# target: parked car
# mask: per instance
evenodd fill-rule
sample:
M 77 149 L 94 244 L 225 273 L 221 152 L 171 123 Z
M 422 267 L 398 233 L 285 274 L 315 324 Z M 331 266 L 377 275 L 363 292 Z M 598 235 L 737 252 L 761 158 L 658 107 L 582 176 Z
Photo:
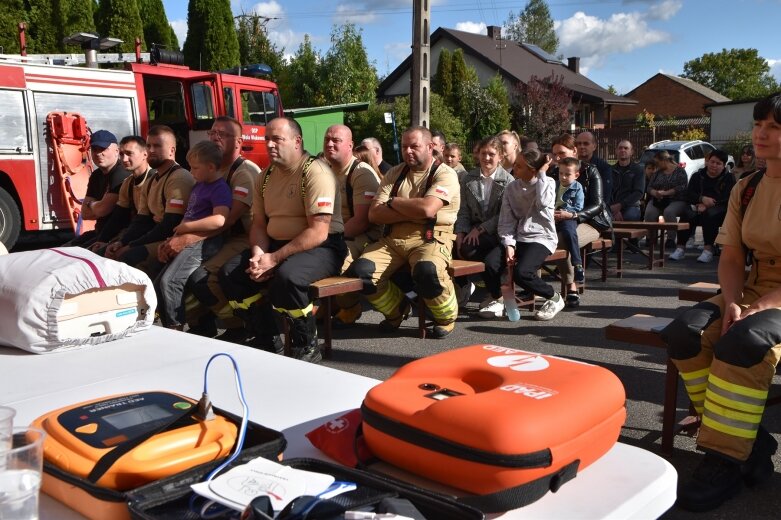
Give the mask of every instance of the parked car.
M 664 140 L 652 144 L 644 151 L 639 160 L 642 163 L 652 160 L 656 152 L 663 150 L 667 151 L 678 163 L 681 168 L 685 169 L 688 177 L 705 166 L 705 157 L 717 147 L 709 143 L 701 140 L 689 141 L 678 141 Z M 727 169 L 731 170 L 735 166 L 735 161 L 732 155 L 728 156 Z

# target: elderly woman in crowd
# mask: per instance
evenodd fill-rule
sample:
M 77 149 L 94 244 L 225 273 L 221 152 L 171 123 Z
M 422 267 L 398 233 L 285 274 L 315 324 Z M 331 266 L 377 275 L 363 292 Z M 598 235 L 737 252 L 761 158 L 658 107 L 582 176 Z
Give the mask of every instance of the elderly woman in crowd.
M 696 260 L 702 263 L 708 263 L 712 261 L 714 256 L 714 243 L 719 229 L 727 213 L 727 203 L 732 189 L 735 184 L 735 179 L 726 166 L 728 159 L 728 154 L 721 150 L 714 150 L 709 155 L 706 162 L 706 166 L 693 174 L 689 182 L 686 192 L 686 202 L 690 205 L 681 220 L 690 223 L 690 229 L 678 232 L 676 250 L 668 257 L 672 260 L 679 260 L 684 257 L 687 240 L 693 235 L 697 225 L 702 226 L 704 243 L 703 253 Z
M 694 408 L 702 419 L 697 441 L 698 447 L 705 455 L 689 480 L 679 486 L 677 504 L 685 509 L 700 511 L 713 509 L 739 492 L 744 483 L 751 486 L 768 481 L 774 474 L 773 455 L 779 445 L 761 423 L 766 401 L 781 353 L 781 214 L 778 209 L 781 198 L 781 95 L 774 94 L 754 106 L 752 138 L 757 157 L 766 160 L 767 168 L 741 179 L 730 195 L 726 217 L 716 241 L 722 248 L 718 270 L 720 294 L 685 311 L 661 333 L 668 345 L 670 358 L 679 370 Z M 747 260 L 752 268 L 747 278 L 745 271 Z
M 583 209 L 578 212 L 571 212 L 563 210 L 555 210 L 554 215 L 555 221 L 571 219 L 578 221 L 577 232 L 579 248 L 599 238 L 602 232 L 608 229 L 612 226 L 611 214 L 604 201 L 602 179 L 596 167 L 581 160 L 581 165 L 577 181 L 583 186 L 585 201 Z M 574 280 L 574 267 L 568 258 L 558 263 L 558 268 L 567 285 L 566 306 L 571 307 L 577 307 L 580 303 L 577 285 Z M 574 137 L 569 134 L 564 134 L 554 140 L 552 149 L 554 158 L 557 162 L 566 157 L 577 157 L 577 151 Z M 558 178 L 558 167 L 549 173 L 554 178 Z M 559 247 L 566 248 L 560 237 Z

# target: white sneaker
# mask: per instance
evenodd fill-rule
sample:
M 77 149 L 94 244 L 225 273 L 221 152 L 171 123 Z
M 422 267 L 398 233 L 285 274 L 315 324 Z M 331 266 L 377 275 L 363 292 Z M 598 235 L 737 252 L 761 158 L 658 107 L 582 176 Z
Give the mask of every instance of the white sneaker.
M 469 280 L 466 285 L 462 286 L 456 286 L 457 299 L 458 305 L 461 308 L 466 307 L 471 297 L 475 290 L 475 285 Z
M 545 302 L 539 310 L 535 314 L 534 319 L 542 321 L 547 321 L 553 319 L 565 306 L 564 300 L 559 293 L 555 293 L 553 297 Z
M 674 252 L 667 257 L 671 260 L 677 261 L 683 259 L 685 255 L 685 250 L 681 247 L 677 247 Z
M 712 251 L 710 250 L 703 250 L 703 251 L 699 257 L 697 258 L 697 262 L 704 263 L 709 263 L 713 261 L 714 255 Z
M 478 313 L 480 317 L 488 319 L 499 318 L 503 316 L 504 311 L 504 307 L 503 298 L 501 297 L 497 299 L 490 299 L 487 303 L 481 304 Z
M 685 248 L 694 248 L 695 246 L 695 240 L 693 236 L 687 240 Z

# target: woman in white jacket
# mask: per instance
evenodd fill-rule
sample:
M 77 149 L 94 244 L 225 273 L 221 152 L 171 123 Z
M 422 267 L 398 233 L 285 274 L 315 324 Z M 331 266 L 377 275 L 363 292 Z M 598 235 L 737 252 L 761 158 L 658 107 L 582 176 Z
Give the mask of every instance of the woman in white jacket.
M 551 320 L 564 306 L 564 300 L 552 287 L 541 279 L 537 273 L 547 257 L 555 251 L 558 241 L 553 217 L 556 192 L 554 180 L 545 175 L 552 159 L 536 150 L 532 149 L 517 155 L 512 172 L 515 180 L 507 185 L 503 197 L 497 231 L 502 244 L 489 253 L 485 259 L 487 288 L 492 295 L 498 298 L 501 294 L 501 278 L 508 264 L 512 262 L 514 283 L 526 290 L 547 300 L 534 316 L 538 320 Z

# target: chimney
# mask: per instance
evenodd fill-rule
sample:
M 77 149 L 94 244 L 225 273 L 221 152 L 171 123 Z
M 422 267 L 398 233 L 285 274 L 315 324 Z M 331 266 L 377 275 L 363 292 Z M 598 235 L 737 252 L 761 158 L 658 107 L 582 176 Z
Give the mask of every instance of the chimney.
M 487 29 L 487 36 L 493 40 L 497 40 L 501 39 L 501 27 L 499 26 L 488 26 Z
M 578 74 L 579 74 L 579 70 L 580 58 L 578 57 L 568 57 L 567 60 L 567 67 L 572 71 Z

